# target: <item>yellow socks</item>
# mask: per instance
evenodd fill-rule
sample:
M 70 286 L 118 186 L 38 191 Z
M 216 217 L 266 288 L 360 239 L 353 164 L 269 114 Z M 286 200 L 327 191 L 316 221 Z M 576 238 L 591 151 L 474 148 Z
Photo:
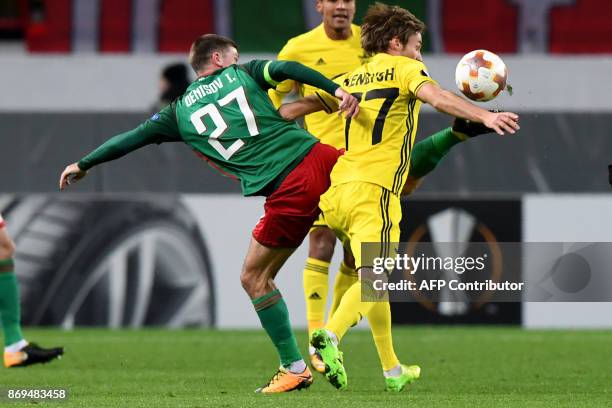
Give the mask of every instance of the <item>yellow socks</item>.
M 329 314 L 330 318 L 331 318 L 337 309 L 343 296 L 350 286 L 351 286 L 358 281 L 358 273 L 355 269 L 347 267 L 344 262 L 342 262 L 339 269 L 339 273 L 337 273 L 335 280 L 332 303 Z
M 383 370 L 389 370 L 397 366 L 400 363 L 395 354 L 393 347 L 391 329 L 391 315 L 389 301 L 369 302 L 361 302 L 361 282 L 357 281 L 349 288 L 341 299 L 339 307 L 336 311 L 330 318 L 325 328 L 334 333 L 340 340 L 351 326 L 357 324 L 362 317 L 367 316 L 374 340 L 379 356 Z
M 377 302 L 367 315 L 368 320 L 383 370 L 391 370 L 399 365 L 399 361 L 394 351 L 392 339 L 391 324 L 391 314 L 389 302 Z
M 306 312 L 308 324 L 308 328 L 309 338 L 314 330 L 323 327 L 325 318 L 325 311 L 328 292 L 328 284 L 329 262 L 322 261 L 314 258 L 309 257 L 303 272 L 303 281 L 304 293 L 306 304 Z
M 341 300 L 337 310 L 329 320 L 325 327 L 327 329 L 331 331 L 337 336 L 339 340 L 344 336 L 348 328 L 358 323 L 362 317 L 366 316 L 376 304 L 376 302 L 361 302 L 361 282 L 357 281 L 347 290 Z

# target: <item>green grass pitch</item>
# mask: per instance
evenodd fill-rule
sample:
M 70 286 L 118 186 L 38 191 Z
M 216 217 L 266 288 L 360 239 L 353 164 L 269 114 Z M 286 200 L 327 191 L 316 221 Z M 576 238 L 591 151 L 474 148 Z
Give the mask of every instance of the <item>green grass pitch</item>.
M 354 330 L 349 332 L 343 344 L 349 381 L 348 391 L 336 391 L 317 373 L 313 387 L 304 391 L 272 396 L 257 395 L 252 392 L 273 374 L 277 362 L 274 351 L 263 331 L 141 330 L 137 331 L 79 330 L 64 332 L 57 330 L 26 330 L 27 337 L 46 345 L 64 344 L 67 353 L 62 360 L 48 365 L 17 369 L 1 369 L 0 388 L 23 387 L 68 388 L 68 401 L 36 404 L 63 407 L 272 407 L 448 407 L 596 407 L 612 405 L 612 347 L 612 331 L 527 331 L 516 328 L 416 327 L 399 327 L 394 330 L 396 350 L 404 362 L 421 364 L 422 378 L 400 394 L 386 393 L 377 357 L 369 332 Z M 305 350 L 305 332 L 297 333 Z M 8 406 L 25 405 L 20 403 L 7 404 L 5 398 L 0 404 Z

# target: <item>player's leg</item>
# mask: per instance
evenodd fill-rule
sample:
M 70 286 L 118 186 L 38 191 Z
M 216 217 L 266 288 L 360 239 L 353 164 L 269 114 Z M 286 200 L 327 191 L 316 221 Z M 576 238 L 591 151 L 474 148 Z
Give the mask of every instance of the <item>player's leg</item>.
M 376 301 L 361 302 L 362 284 L 367 284 L 364 280 L 374 276 L 370 272 L 372 265 L 364 265 L 361 255 L 361 244 L 365 242 L 374 243 L 379 246 L 382 256 L 389 256 L 392 252 L 391 243 L 399 241 L 399 222 L 401 218 L 401 210 L 399 198 L 381 187 L 366 183 L 355 183 L 352 195 L 361 194 L 364 198 L 357 202 L 355 208 L 343 208 L 343 212 L 352 212 L 349 229 L 351 250 L 355 258 L 355 264 L 360 273 L 360 280 L 356 282 L 348 289 L 343 297 L 337 310 L 326 325 L 326 329 L 330 330 L 341 340 L 348 328 L 357 323 L 362 317 L 366 316 L 377 303 Z M 374 296 L 383 295 L 375 292 Z M 372 299 L 383 301 L 384 299 Z
M 367 316 L 373 337 L 385 376 L 396 376 L 401 374 L 401 367 L 394 351 L 391 330 L 391 314 L 389 302 L 377 302 Z M 346 289 L 342 291 L 334 291 L 334 299 L 338 293 L 339 298 L 334 300 L 339 304 L 344 294 L 349 287 L 359 279 L 354 267 L 354 257 L 349 247 L 344 249 L 345 255 L 345 262 L 353 266 L 350 270 L 355 272 L 355 278 L 346 281 L 350 282 Z M 334 314 L 330 311 L 330 317 Z
M 367 316 L 373 337 L 385 376 L 387 377 L 401 375 L 401 367 L 394 351 L 391 330 L 391 314 L 389 302 L 378 302 L 372 309 Z M 348 285 L 345 290 L 334 290 L 334 304 L 330 313 L 330 318 L 339 304 L 343 295 L 350 286 L 358 280 L 358 275 L 354 268 L 354 257 L 349 247 L 344 249 L 345 262 L 353 267 L 348 270 L 355 273 L 354 278 L 347 276 Z
M 340 340 L 348 328 L 357 323 L 362 316 L 367 316 L 377 350 L 385 376 L 387 389 L 393 391 L 400 391 L 406 385 L 418 378 L 420 374 L 420 368 L 416 366 L 407 366 L 401 365 L 394 351 L 391 330 L 391 315 L 389 302 L 385 296 L 377 300 L 378 292 L 373 297 L 374 302 L 362 302 L 362 296 L 363 284 L 368 288 L 372 285 L 366 281 L 373 275 L 369 271 L 370 265 L 363 265 L 364 261 L 361 256 L 361 242 L 380 242 L 383 256 L 389 256 L 395 252 L 392 247 L 393 243 L 398 242 L 400 236 L 399 223 L 401 219 L 401 208 L 399 199 L 386 191 L 382 191 L 380 198 L 380 213 L 373 219 L 368 220 L 367 216 L 360 219 L 353 220 L 355 230 L 353 234 L 350 247 L 355 256 L 356 266 L 360 268 L 362 279 L 350 287 L 342 298 L 339 308 L 326 327 Z
M 309 234 L 309 255 L 303 273 L 303 285 L 309 338 L 314 330 L 323 327 L 325 318 L 325 313 L 328 290 L 328 285 L 329 266 L 333 253 L 336 241 L 336 237 L 333 231 L 328 228 L 321 217 L 314 225 Z M 322 373 L 324 369 L 322 362 L 315 352 L 314 348 L 310 345 L 309 350 L 311 365 L 315 370 Z
M 27 344 L 23 338 L 20 323 L 20 309 L 18 285 L 14 272 L 14 268 L 13 257 L 15 248 L 13 243 L 5 229 L 0 224 L 0 315 L 2 319 L 2 324 L 5 343 L 5 347 L 18 349 Z
M 398 196 L 392 195 L 389 191 L 368 183 L 352 183 L 354 186 L 342 188 L 347 196 L 362 198 L 350 200 L 336 197 L 334 204 L 327 204 L 327 193 L 322 201 L 324 206 L 337 207 L 340 214 L 348 214 L 345 227 L 350 238 L 350 248 L 355 257 L 355 265 L 361 269 L 361 279 L 368 279 L 373 275 L 366 270 L 372 265 L 362 265 L 361 242 L 378 242 L 381 251 L 388 256 L 392 253 L 391 243 L 399 241 L 399 222 L 401 218 L 401 209 Z M 313 337 L 313 345 L 322 347 L 320 351 L 327 366 L 327 378 L 338 388 L 345 388 L 347 381 L 343 366 L 341 353 L 337 349 L 337 345 L 349 327 L 355 325 L 363 316 L 367 316 L 374 307 L 378 307 L 382 313 L 375 314 L 373 324 L 373 332 L 384 367 L 394 368 L 398 363 L 393 350 L 390 333 L 390 311 L 385 297 L 366 302 L 362 301 L 362 280 L 351 285 L 342 298 L 338 309 L 329 320 L 324 330 L 317 331 Z M 372 287 L 365 282 L 366 287 Z M 374 293 L 375 296 L 383 294 Z M 353 205 L 350 209 L 349 202 Z M 382 305 L 386 304 L 387 310 Z
M 281 367 L 267 385 L 260 388 L 258 392 L 283 392 L 308 387 L 312 382 L 312 376 L 301 356 L 289 320 L 287 307 L 280 293 L 274 284 L 273 279 L 291 253 L 300 245 L 320 212 L 318 208 L 319 196 L 329 188 L 329 174 L 340 153 L 333 147 L 317 143 L 296 168 L 291 171 L 273 193 L 266 198 L 265 213 L 255 228 L 241 276 L 243 286 L 251 298 L 261 322 L 278 351 L 281 361 Z
M 280 360 L 281 367 L 275 376 L 275 380 L 257 390 L 261 392 L 280 392 L 309 387 L 312 382 L 312 376 L 307 368 L 299 350 L 296 338 L 291 327 L 287 306 L 280 292 L 276 287 L 273 280 L 284 263 L 294 250 L 289 248 L 273 248 L 262 245 L 252 238 L 241 275 L 242 286 L 250 297 L 261 323 L 277 350 Z
M 375 215 L 379 212 L 380 202 L 376 197 L 381 195 L 382 188 L 368 183 L 354 182 L 332 187 L 321 197 L 320 206 L 329 224 L 342 240 L 345 247 L 350 244 L 352 250 L 356 255 L 356 259 L 360 259 L 361 241 L 355 233 L 371 224 L 380 232 L 383 226 Z M 338 349 L 337 345 L 349 326 L 356 324 L 369 310 L 371 306 L 361 302 L 361 294 L 359 282 L 354 282 L 342 297 L 339 308 L 331 317 L 324 329 L 316 330 L 311 339 L 311 343 L 319 352 L 325 364 L 326 378 L 337 388 L 341 389 L 346 387 L 348 382 L 344 368 L 342 354 Z M 375 238 L 369 240 L 373 241 L 380 240 L 380 234 Z
M 63 354 L 63 348 L 44 349 L 33 343 L 29 343 L 23 338 L 20 321 L 20 305 L 18 283 L 14 271 L 13 258 L 15 247 L 8 233 L 4 227 L 4 222 L 0 214 L 0 318 L 2 322 L 5 343 L 4 354 L 4 367 L 15 367 L 47 362 Z
M 340 266 L 338 273 L 336 274 L 333 293 L 332 302 L 329 313 L 329 318 L 331 318 L 337 309 L 343 296 L 350 286 L 352 286 L 358 279 L 358 274 L 355 268 L 355 261 L 351 251 L 345 247 L 343 247 L 343 261 Z
M 367 315 L 372 334 L 382 367 L 387 391 L 394 391 L 398 392 L 404 389 L 405 386 L 413 382 L 420 377 L 420 367 L 416 365 L 407 366 L 400 363 L 394 351 L 391 326 L 391 313 L 389 301 L 377 302 Z
M 347 384 L 346 374 L 343 365 L 342 355 L 337 348 L 337 341 L 328 337 L 328 331 L 323 328 L 314 331 L 310 339 L 310 343 L 316 350 L 319 356 L 324 362 L 324 372 L 327 379 L 337 388 L 344 388 Z M 325 220 L 335 233 L 344 243 L 348 243 L 348 238 L 347 219 L 344 213 L 338 213 L 336 203 L 342 200 L 346 186 L 333 186 L 322 196 L 319 203 L 319 207 L 325 215 Z

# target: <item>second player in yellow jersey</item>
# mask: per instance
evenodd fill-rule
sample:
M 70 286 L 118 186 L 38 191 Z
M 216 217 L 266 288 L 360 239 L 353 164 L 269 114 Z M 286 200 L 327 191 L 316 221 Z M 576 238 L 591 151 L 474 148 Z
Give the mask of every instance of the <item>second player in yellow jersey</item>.
M 364 58 L 360 42 L 360 27 L 356 25 L 351 25 L 352 35 L 345 40 L 333 40 L 328 37 L 322 24 L 312 30 L 289 40 L 278 55 L 278 60 L 295 60 L 321 73 L 329 78 L 335 78 L 354 69 L 359 66 Z M 316 112 L 305 116 L 305 128 L 324 143 L 329 144 L 337 148 L 344 148 L 344 142 L 342 120 L 334 115 L 328 115 L 324 112 Z M 290 92 L 297 85 L 300 96 L 306 96 L 314 94 L 316 89 L 304 84 L 296 84 L 292 81 L 286 81 L 277 86 L 276 90 L 270 91 L 270 96 L 276 107 L 280 106 L 283 97 Z

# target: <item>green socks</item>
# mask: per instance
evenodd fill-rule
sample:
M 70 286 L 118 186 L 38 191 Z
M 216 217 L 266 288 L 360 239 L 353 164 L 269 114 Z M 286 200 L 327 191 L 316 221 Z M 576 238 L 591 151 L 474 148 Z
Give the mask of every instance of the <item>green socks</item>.
M 463 141 L 453 134 L 452 129 L 449 127 L 438 132 L 415 144 L 411 154 L 411 161 L 409 175 L 415 178 L 419 178 L 423 177 L 434 169 L 440 161 L 450 150 L 454 145 Z
M 0 260 L 0 317 L 2 321 L 2 325 L 4 334 L 5 346 L 16 343 L 23 339 L 20 324 L 20 307 L 18 285 L 16 277 L 14 273 L 13 259 Z
M 275 290 L 265 295 L 252 300 L 254 306 L 263 327 L 271 339 L 279 354 L 282 366 L 286 368 L 290 367 L 291 363 L 303 360 L 298 347 L 296 339 L 290 325 L 288 310 L 286 305 L 279 290 Z

